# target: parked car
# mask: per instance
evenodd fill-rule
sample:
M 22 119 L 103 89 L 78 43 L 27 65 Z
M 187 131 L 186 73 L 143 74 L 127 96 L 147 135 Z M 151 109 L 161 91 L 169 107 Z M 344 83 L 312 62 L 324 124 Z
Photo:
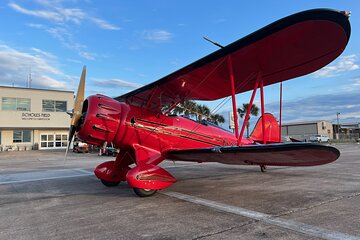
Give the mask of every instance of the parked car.
M 115 157 L 117 154 L 118 153 L 116 148 L 112 147 L 108 147 L 100 149 L 99 156 L 105 155 L 107 156 L 111 156 Z
M 326 135 L 318 135 L 320 134 L 311 136 L 310 137 L 309 141 L 312 142 L 319 142 L 317 143 L 325 142 L 329 142 L 329 137 Z

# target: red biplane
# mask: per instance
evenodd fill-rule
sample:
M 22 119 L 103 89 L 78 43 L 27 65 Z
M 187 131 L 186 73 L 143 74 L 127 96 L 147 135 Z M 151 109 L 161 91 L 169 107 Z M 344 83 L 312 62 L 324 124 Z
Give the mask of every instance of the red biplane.
M 140 197 L 148 196 L 175 183 L 177 179 L 164 169 L 157 165 L 165 159 L 198 162 L 217 162 L 229 164 L 259 165 L 263 171 L 265 166 L 312 166 L 334 162 L 341 154 L 336 148 L 319 144 L 294 142 L 281 143 L 281 113 L 279 124 L 274 116 L 264 111 L 264 87 L 313 72 L 328 64 L 339 56 L 344 50 L 349 40 L 350 32 L 349 13 L 326 9 L 315 9 L 298 13 L 279 20 L 243 38 L 232 43 L 185 67 L 150 84 L 118 97 L 112 98 L 102 95 L 93 95 L 84 100 L 85 66 L 82 73 L 72 115 L 68 147 L 75 133 L 84 142 L 101 146 L 111 143 L 120 150 L 115 160 L 102 163 L 93 171 L 105 186 L 116 186 L 122 181 L 126 181 Z M 235 134 L 211 125 L 198 122 L 183 117 L 171 115 L 171 110 L 179 104 L 187 100 L 214 100 L 231 96 L 235 121 Z M 257 89 L 260 89 L 261 103 L 261 116 L 250 137 L 242 138 Z M 235 94 L 252 90 L 248 111 L 241 129 L 238 128 Z

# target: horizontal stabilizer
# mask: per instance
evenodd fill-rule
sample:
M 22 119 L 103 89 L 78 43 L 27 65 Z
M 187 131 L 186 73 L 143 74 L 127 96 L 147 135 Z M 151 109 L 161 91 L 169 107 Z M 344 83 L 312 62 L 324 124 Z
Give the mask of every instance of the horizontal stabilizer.
M 218 162 L 226 164 L 251 165 L 288 166 L 310 166 L 326 164 L 335 161 L 340 155 L 339 150 L 333 147 L 312 143 L 282 143 L 278 144 L 275 144 L 239 146 L 231 146 L 208 148 L 181 150 L 176 150 L 167 152 L 167 159 L 176 160 L 198 162 Z

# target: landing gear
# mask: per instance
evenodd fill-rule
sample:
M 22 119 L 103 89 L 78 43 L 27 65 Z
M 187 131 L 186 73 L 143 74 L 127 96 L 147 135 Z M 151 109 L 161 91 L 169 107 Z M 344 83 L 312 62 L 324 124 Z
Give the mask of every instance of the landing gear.
M 140 197 L 149 197 L 153 195 L 157 192 L 157 190 L 147 189 L 137 188 L 133 188 L 134 191 L 136 195 L 138 195 Z
M 265 172 L 267 168 L 266 165 L 260 165 L 260 168 L 261 172 Z
M 114 187 L 119 185 L 120 181 L 108 181 L 101 179 L 100 179 L 103 184 L 107 187 Z

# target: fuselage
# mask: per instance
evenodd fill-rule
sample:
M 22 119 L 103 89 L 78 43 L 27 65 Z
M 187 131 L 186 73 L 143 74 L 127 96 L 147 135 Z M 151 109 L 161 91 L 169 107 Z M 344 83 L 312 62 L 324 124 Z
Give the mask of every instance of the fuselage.
M 187 149 L 217 146 L 231 146 L 237 144 L 237 140 L 233 133 L 212 125 L 205 122 L 201 123 L 184 117 L 159 114 L 141 107 L 129 105 L 123 102 L 119 102 L 111 98 L 101 95 L 95 95 L 87 98 L 84 104 L 83 112 L 84 118 L 77 135 L 83 140 L 92 144 L 101 145 L 112 142 L 117 148 L 124 149 L 130 148 L 135 144 L 139 144 L 145 147 L 153 149 L 160 152 L 176 149 Z

